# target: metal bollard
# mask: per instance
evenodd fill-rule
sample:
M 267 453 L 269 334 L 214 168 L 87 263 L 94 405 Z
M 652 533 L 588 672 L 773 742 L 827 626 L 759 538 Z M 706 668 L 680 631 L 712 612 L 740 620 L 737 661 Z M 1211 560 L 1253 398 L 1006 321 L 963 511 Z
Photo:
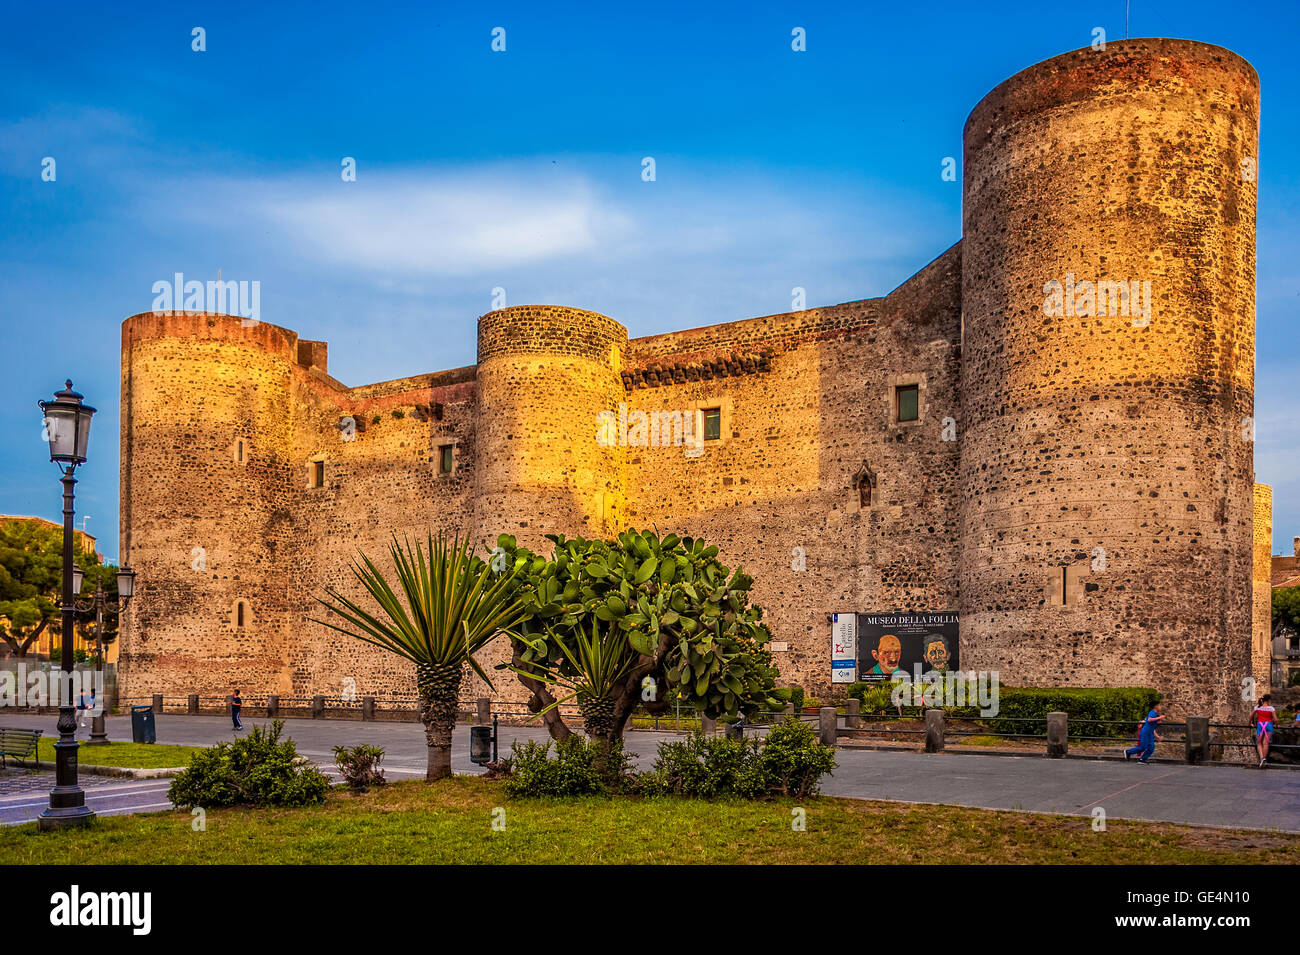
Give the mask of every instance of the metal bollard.
M 861 700 L 855 697 L 848 700 L 846 706 L 847 711 L 846 722 L 846 727 L 850 729 L 856 729 L 860 727 L 861 723 L 860 714 Z
M 930 753 L 942 752 L 944 748 L 945 727 L 944 714 L 942 708 L 930 708 L 925 711 L 925 752 Z
M 1047 717 L 1047 756 L 1051 758 L 1064 758 L 1068 753 L 1068 715 L 1063 712 L 1048 712 Z
M 325 697 L 322 695 L 316 695 L 312 698 L 311 711 L 311 718 L 316 719 L 323 717 L 325 706 Z
M 838 713 L 834 707 L 820 707 L 819 712 L 819 739 L 822 744 L 833 747 L 837 744 L 838 732 Z
M 195 715 L 199 713 L 199 694 L 189 694 L 187 698 L 187 714 L 191 715 Z
M 155 715 L 161 715 L 163 711 L 163 695 L 159 693 L 152 694 L 152 708 Z
M 373 721 L 375 718 L 375 696 L 364 696 L 362 699 L 362 719 L 368 721 Z
M 1186 720 L 1185 743 L 1185 759 L 1188 764 L 1198 764 L 1203 762 L 1207 759 L 1209 752 L 1209 717 L 1199 716 L 1188 716 Z

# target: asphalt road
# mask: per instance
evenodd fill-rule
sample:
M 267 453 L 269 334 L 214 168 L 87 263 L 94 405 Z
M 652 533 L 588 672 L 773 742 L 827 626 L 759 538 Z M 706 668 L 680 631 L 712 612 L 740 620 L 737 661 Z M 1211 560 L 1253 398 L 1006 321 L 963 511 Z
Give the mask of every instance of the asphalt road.
M 1178 763 L 1137 764 L 1120 761 L 941 753 L 891 752 L 840 748 L 837 768 L 823 786 L 825 795 L 1091 816 L 1099 806 L 1108 819 L 1124 818 L 1300 832 L 1300 771 L 1277 768 L 1262 770 L 1232 766 L 1189 766 Z M 286 719 L 285 732 L 295 740 L 300 751 L 327 772 L 334 772 L 333 746 L 370 743 L 386 749 L 384 765 L 389 779 L 420 778 L 425 772 L 424 738 L 418 723 Z M 85 776 L 88 805 L 103 815 L 164 810 L 169 780 L 119 781 Z M 235 737 L 228 717 L 163 715 L 156 718 L 158 743 L 206 745 Z M 46 804 L 41 791 L 0 796 L 0 825 L 33 821 Z M 649 768 L 658 741 L 677 738 L 668 733 L 629 731 L 626 746 L 641 768 Z M 462 774 L 481 771 L 468 758 L 468 727 L 460 726 L 453 738 L 453 770 Z M 2 714 L 0 725 L 43 729 L 53 736 L 55 717 Z M 508 754 L 512 740 L 546 739 L 543 728 L 501 726 L 502 750 Z M 130 739 L 129 717 L 108 718 L 109 739 Z M 245 719 L 246 727 L 267 721 Z

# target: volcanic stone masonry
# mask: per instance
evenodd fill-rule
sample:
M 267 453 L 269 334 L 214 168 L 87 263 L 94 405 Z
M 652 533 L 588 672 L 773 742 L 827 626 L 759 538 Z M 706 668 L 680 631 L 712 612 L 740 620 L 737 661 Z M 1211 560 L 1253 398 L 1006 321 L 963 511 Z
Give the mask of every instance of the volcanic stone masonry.
M 998 670 L 1004 685 L 1154 685 L 1183 713 L 1242 718 L 1242 679 L 1268 677 L 1267 567 L 1271 492 L 1253 484 L 1254 281 L 1259 80 L 1249 64 L 1226 49 L 1184 40 L 1140 39 L 1064 54 L 1016 74 L 978 104 L 966 123 L 962 239 L 890 295 L 631 340 L 617 320 L 579 309 L 539 305 L 498 309 L 479 318 L 477 366 L 349 388 L 327 374 L 327 346 L 270 324 L 194 312 L 136 314 L 122 324 L 121 552 L 141 582 L 122 622 L 122 695 L 223 695 L 237 683 L 246 694 L 411 696 L 412 667 L 311 621 L 326 586 L 351 586 L 349 563 L 358 550 L 381 556 L 390 532 L 459 531 L 488 546 L 504 531 L 539 549 L 546 533 L 611 535 L 630 525 L 705 537 L 754 575 L 784 681 L 830 697 L 830 613 L 849 611 L 958 611 L 962 669 Z M 599 419 L 619 412 L 710 424 L 699 455 L 663 426 L 654 443 L 596 440 Z M 1116 283 L 1109 297 L 1050 308 L 1051 283 Z M 521 689 L 506 673 L 492 695 L 522 700 Z

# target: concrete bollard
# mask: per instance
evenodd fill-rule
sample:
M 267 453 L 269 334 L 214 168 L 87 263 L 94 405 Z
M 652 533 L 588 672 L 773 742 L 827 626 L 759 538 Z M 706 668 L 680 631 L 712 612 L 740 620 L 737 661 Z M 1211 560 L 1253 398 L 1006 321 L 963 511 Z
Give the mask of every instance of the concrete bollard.
M 311 718 L 316 719 L 323 717 L 325 706 L 325 697 L 322 695 L 316 695 L 312 697 L 311 710 Z
M 199 694 L 189 694 L 187 698 L 187 714 L 192 715 L 197 715 L 199 712 Z
M 1047 756 L 1051 758 L 1062 758 L 1068 754 L 1068 715 L 1063 712 L 1048 712 L 1047 717 Z
M 487 725 L 491 723 L 491 702 L 489 698 L 481 697 L 477 699 L 477 708 L 476 723 L 479 725 Z
M 838 732 L 838 713 L 834 707 L 820 707 L 819 712 L 819 739 L 822 744 L 833 747 L 837 744 Z
M 714 719 L 701 714 L 700 718 L 701 726 L 701 732 L 705 735 L 712 735 L 716 730 L 716 722 Z
M 161 715 L 163 711 L 163 695 L 159 693 L 152 694 L 152 709 L 155 715 Z
M 267 714 L 268 718 L 274 718 L 278 717 L 279 709 L 279 698 L 277 694 L 268 695 L 267 710 Z
M 1209 729 L 1209 718 L 1202 716 L 1190 716 L 1186 718 L 1185 743 L 1185 759 L 1188 764 L 1198 764 L 1204 762 L 1208 756 L 1210 734 Z
M 945 727 L 944 714 L 942 708 L 930 708 L 925 711 L 925 752 L 930 753 L 942 752 L 944 748 Z
M 850 729 L 858 729 L 861 725 L 860 712 L 861 700 L 855 697 L 848 700 L 846 706 L 847 711 L 846 720 L 846 727 Z
M 793 700 L 792 702 L 787 703 L 785 707 L 782 711 L 784 715 L 795 715 L 795 710 Z
M 375 718 L 375 696 L 363 696 L 362 701 L 362 720 L 373 721 Z

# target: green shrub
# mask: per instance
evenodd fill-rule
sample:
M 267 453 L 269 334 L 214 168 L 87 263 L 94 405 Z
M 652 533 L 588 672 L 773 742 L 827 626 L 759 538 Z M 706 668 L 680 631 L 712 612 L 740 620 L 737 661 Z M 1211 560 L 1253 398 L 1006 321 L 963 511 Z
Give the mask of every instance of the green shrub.
M 764 741 L 760 755 L 762 777 L 768 789 L 782 795 L 799 797 L 813 795 L 818 791 L 821 777 L 831 773 L 836 763 L 833 748 L 821 744 L 811 726 L 801 720 L 789 718 L 772 728 Z
M 896 714 L 897 710 L 892 699 L 894 684 L 890 681 L 855 682 L 848 687 L 848 696 L 859 700 L 861 704 L 860 712 L 864 714 Z M 906 706 L 904 712 L 915 709 Z
M 596 767 L 601 745 L 576 734 L 555 743 L 555 756 L 550 756 L 551 742 L 541 744 L 531 741 L 513 744 L 509 776 L 504 780 L 508 796 L 529 797 L 547 796 L 561 797 L 603 794 L 620 786 L 627 772 L 627 757 L 623 754 L 622 740 L 612 740 L 606 763 L 607 772 L 604 779 Z
M 820 744 L 812 728 L 794 716 L 773 727 L 765 739 L 731 739 L 723 736 L 707 737 L 697 734 L 683 741 L 660 743 L 653 772 L 641 776 L 638 789 L 644 795 L 671 794 L 703 798 L 730 796 L 753 799 L 773 794 L 799 796 L 816 794 L 821 776 L 831 772 L 835 764 L 833 749 Z
M 350 748 L 335 745 L 334 752 L 337 766 L 344 780 L 354 793 L 367 792 L 371 786 L 381 786 L 387 784 L 381 764 L 384 756 L 383 748 L 363 744 Z
M 1300 685 L 1300 669 L 1292 669 L 1288 677 L 1288 686 L 1295 686 Z
M 790 702 L 793 704 L 794 712 L 797 713 L 801 712 L 804 705 L 805 691 L 800 687 L 791 688 L 791 695 Z
M 238 805 L 288 807 L 303 806 L 323 801 L 330 782 L 317 768 L 299 759 L 293 739 L 279 740 L 284 721 L 275 720 L 268 731 L 254 726 L 248 736 L 201 750 L 192 756 L 189 766 L 174 779 L 168 791 L 168 798 L 178 807 L 198 806 L 208 808 Z
M 642 792 L 654 791 L 705 798 L 724 796 L 739 796 L 745 798 L 756 798 L 767 792 L 758 757 L 761 742 L 757 739 L 734 739 L 723 736 L 707 737 L 701 734 L 695 734 L 682 741 L 660 743 L 652 780 L 644 780 L 641 787 Z

